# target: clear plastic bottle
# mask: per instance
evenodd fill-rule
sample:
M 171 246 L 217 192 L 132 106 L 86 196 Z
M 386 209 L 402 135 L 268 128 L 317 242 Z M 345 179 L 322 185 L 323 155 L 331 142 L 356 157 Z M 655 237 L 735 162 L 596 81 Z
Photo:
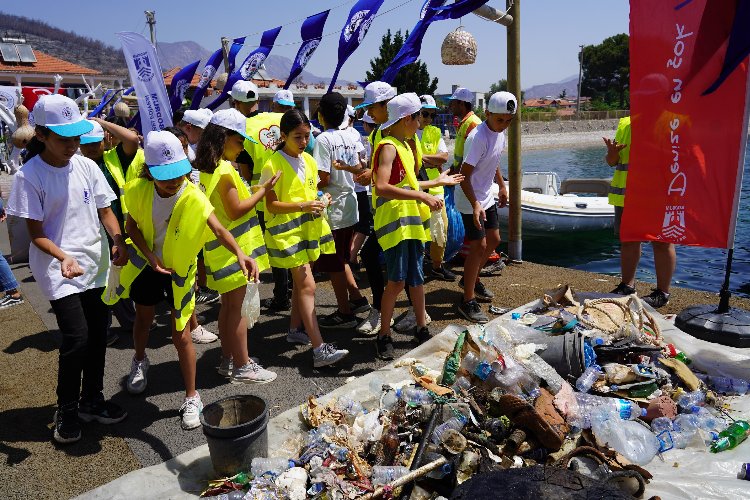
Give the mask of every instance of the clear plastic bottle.
M 605 407 L 599 407 L 591 417 L 592 425 L 592 430 L 597 439 L 611 447 L 637 465 L 646 465 L 652 460 L 660 448 L 659 439 L 647 428 L 638 423 L 614 417 L 612 413 L 607 411 Z
M 317 195 L 318 197 L 318 201 L 321 201 L 325 207 L 321 213 L 322 216 L 327 219 L 329 218 L 329 214 L 330 206 L 329 197 L 322 191 L 318 191 Z
M 726 425 L 723 419 L 712 414 L 706 407 L 695 406 L 690 409 L 697 418 L 699 428 L 705 431 L 723 430 Z
M 271 473 L 275 475 L 278 475 L 290 468 L 295 466 L 295 461 L 284 458 L 273 458 L 257 457 L 252 459 L 251 466 L 251 474 L 256 477 L 267 473 Z
M 720 393 L 730 395 L 743 395 L 747 393 L 750 383 L 746 380 L 737 378 L 723 377 L 718 377 L 710 376 L 708 378 L 708 382 L 711 388 Z
M 456 392 L 460 394 L 461 390 L 461 389 L 468 390 L 471 388 L 471 382 L 465 377 L 461 376 L 456 379 L 456 380 L 453 386 L 453 388 Z
M 408 404 L 415 405 L 421 405 L 430 404 L 434 401 L 432 395 L 426 389 L 414 387 L 407 387 L 396 391 L 398 397 Z
M 558 374 L 556 370 L 543 360 L 540 356 L 533 352 L 527 359 L 523 361 L 523 365 L 532 373 L 541 379 L 545 380 L 549 389 L 553 394 L 557 394 L 567 382 Z
M 407 467 L 399 466 L 375 466 L 372 468 L 371 481 L 375 487 L 391 483 L 396 480 L 409 473 L 409 469 Z
M 699 405 L 705 401 L 705 393 L 699 390 L 690 392 L 686 392 L 679 397 L 677 402 L 678 406 L 684 409 L 688 409 L 694 406 Z
M 596 381 L 602 376 L 602 372 L 601 368 L 597 365 L 590 365 L 577 380 L 576 383 L 576 387 L 580 392 L 587 393 L 591 388 Z
M 353 420 L 358 414 L 363 412 L 363 408 L 361 403 L 347 396 L 342 396 L 337 399 L 336 406 L 340 411 L 348 416 Z
M 246 496 L 246 492 L 242 490 L 238 490 L 230 492 L 208 497 L 203 497 L 204 500 L 241 500 Z
M 473 352 L 468 352 L 464 357 L 461 367 L 477 377 L 484 382 L 492 373 L 491 361 L 481 359 Z
M 435 479 L 441 479 L 452 473 L 453 468 L 451 462 L 448 462 L 439 467 L 433 470 L 426 474 L 427 477 Z M 429 452 L 425 454 L 422 464 L 423 465 L 430 463 L 443 457 L 439 453 Z
M 349 461 L 350 455 L 349 450 L 345 447 L 341 446 L 331 443 L 329 446 L 329 452 L 338 462 L 345 463 Z
M 636 403 L 622 399 L 604 397 L 583 393 L 575 393 L 575 397 L 578 405 L 578 411 L 572 417 L 572 421 L 576 427 L 584 429 L 591 427 L 591 417 L 594 413 L 597 410 L 618 416 L 621 420 L 634 420 L 646 414 L 646 410 L 639 407 Z
M 657 435 L 664 431 L 673 431 L 673 425 L 672 420 L 668 417 L 658 417 L 653 419 L 651 423 L 651 428 L 653 432 Z
M 458 417 L 453 417 L 449 419 L 435 428 L 431 437 L 432 442 L 436 444 L 440 444 L 443 435 L 448 429 L 452 429 L 458 431 L 462 429 L 466 423 L 467 419 L 462 415 Z

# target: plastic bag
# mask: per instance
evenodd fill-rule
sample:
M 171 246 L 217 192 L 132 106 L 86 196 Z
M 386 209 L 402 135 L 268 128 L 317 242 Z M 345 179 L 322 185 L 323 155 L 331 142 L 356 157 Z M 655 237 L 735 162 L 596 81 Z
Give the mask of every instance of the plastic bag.
M 117 295 L 116 291 L 120 284 L 120 275 L 123 267 L 110 264 L 108 276 L 107 283 L 104 293 L 103 298 L 106 302 L 111 302 L 115 300 Z
M 447 240 L 447 228 L 441 212 L 443 211 L 440 210 L 431 212 L 430 225 L 431 236 L 434 243 L 443 248 L 445 248 Z
M 246 288 L 246 293 L 243 301 L 242 310 L 242 316 L 247 318 L 247 327 L 248 329 L 252 328 L 257 321 L 260 315 L 260 303 L 258 283 L 256 282 L 249 282 Z

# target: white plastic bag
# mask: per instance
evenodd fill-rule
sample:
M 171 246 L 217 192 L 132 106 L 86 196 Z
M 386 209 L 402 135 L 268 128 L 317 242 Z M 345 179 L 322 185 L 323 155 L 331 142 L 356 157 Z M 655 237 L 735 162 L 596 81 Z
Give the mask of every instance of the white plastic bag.
M 242 316 L 247 318 L 247 327 L 248 329 L 252 328 L 257 321 L 260 315 L 260 303 L 258 283 L 256 282 L 249 282 L 246 288 L 246 293 L 243 301 L 242 310 Z
M 120 284 L 120 275 L 123 267 L 112 264 L 110 264 L 107 282 L 103 297 L 106 302 L 111 302 L 115 300 L 117 295 L 116 291 Z
M 442 214 L 442 210 L 439 210 L 431 212 L 430 224 L 430 228 L 432 240 L 434 242 L 440 247 L 445 248 L 447 241 L 447 228 Z

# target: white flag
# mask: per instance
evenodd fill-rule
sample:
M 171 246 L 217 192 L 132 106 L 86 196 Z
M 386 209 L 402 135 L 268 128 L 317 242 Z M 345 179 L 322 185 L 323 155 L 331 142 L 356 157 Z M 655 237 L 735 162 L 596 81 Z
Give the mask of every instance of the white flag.
M 152 130 L 161 130 L 172 125 L 172 112 L 168 95 L 161 69 L 154 46 L 140 34 L 132 32 L 121 32 L 116 34 L 120 37 L 131 80 L 137 97 L 141 122 L 141 132 L 144 137 Z

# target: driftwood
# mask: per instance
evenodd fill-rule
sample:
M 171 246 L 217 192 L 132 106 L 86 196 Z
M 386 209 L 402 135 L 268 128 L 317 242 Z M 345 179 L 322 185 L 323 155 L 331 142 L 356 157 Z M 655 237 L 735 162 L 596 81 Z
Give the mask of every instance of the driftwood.
M 380 498 L 385 493 L 413 481 L 417 480 L 431 471 L 438 468 L 447 463 L 447 459 L 444 456 L 434 461 L 420 467 L 397 479 L 390 484 L 379 487 L 373 492 L 360 497 L 360 500 L 370 500 Z

